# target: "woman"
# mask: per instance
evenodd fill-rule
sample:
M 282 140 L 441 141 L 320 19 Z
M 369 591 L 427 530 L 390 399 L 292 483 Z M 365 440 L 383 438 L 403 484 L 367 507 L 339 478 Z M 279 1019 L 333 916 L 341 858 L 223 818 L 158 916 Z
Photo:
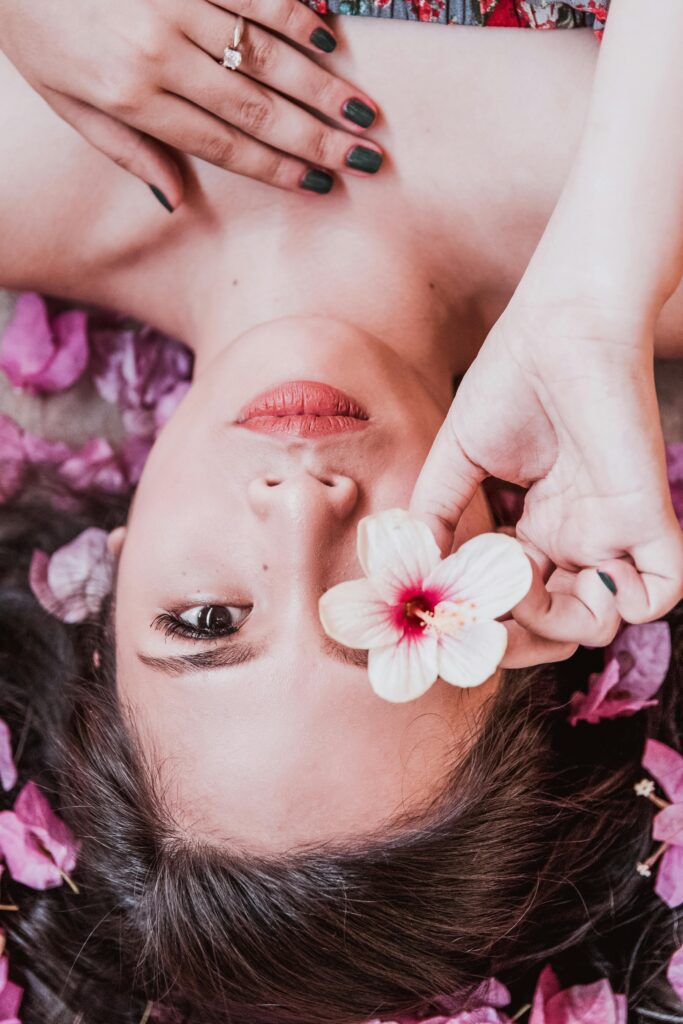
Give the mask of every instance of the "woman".
M 674 1008 L 659 969 L 673 946 L 671 916 L 632 871 L 648 846 L 648 805 L 634 801 L 631 784 L 644 737 L 643 716 L 600 728 L 577 743 L 558 709 L 569 695 L 561 673 L 495 675 L 480 689 L 464 692 L 439 683 L 417 703 L 393 706 L 375 699 L 358 658 L 321 641 L 316 606 L 322 590 L 355 573 L 353 551 L 356 522 L 367 511 L 405 503 L 451 398 L 451 380 L 464 370 L 522 274 L 564 180 L 588 97 L 596 46 L 588 34 L 552 37 L 438 33 L 392 25 L 350 23 L 342 72 L 352 81 L 360 67 L 387 120 L 376 137 L 391 144 L 392 162 L 373 186 L 354 180 L 331 194 L 323 221 L 319 207 L 190 162 L 186 203 L 164 221 L 128 178 L 92 152 L 41 106 L 9 66 L 2 64 L 3 143 L 11 157 L 0 202 L 0 228 L 15 244 L 0 256 L 0 281 L 126 309 L 192 342 L 196 359 L 194 387 L 150 455 L 125 531 L 111 534 L 118 565 L 115 607 L 105 620 L 68 635 L 38 612 L 22 585 L 30 548 L 55 546 L 75 529 L 17 511 L 6 556 L 7 713 L 16 729 L 26 688 L 46 710 L 50 684 L 57 706 L 31 733 L 31 755 L 52 769 L 61 811 L 84 842 L 77 879 L 85 898 L 42 896 L 7 929 L 31 989 L 28 1013 L 38 1020 L 138 1020 L 146 999 L 169 1003 L 189 1020 L 354 1021 L 411 1011 L 441 992 L 469 993 L 485 976 L 506 971 L 523 992 L 530 973 L 548 956 L 574 948 L 566 963 L 579 978 L 598 967 L 639 1006 Z M 250 430 L 263 411 L 255 397 L 285 381 L 315 381 L 350 393 L 360 427 L 339 433 Z M 611 596 L 594 571 L 585 583 L 594 621 L 572 640 L 536 634 L 533 593 L 519 632 L 511 628 L 510 664 L 519 668 L 567 656 L 577 642 L 608 642 L 619 622 Z M 679 739 L 675 666 L 650 727 L 671 743 Z M 460 524 L 457 542 L 491 527 L 490 513 L 479 495 Z M 515 87 L 504 94 L 479 88 L 476 108 L 468 84 L 489 65 Z M 662 351 L 679 349 L 675 316 L 662 324 Z M 576 83 L 560 134 L 555 117 L 568 81 Z M 630 959 L 644 926 L 652 930 L 647 954 Z M 546 86 L 533 109 L 521 102 L 540 77 Z M 55 652 L 70 693 L 54 688 Z M 423 68 L 443 68 L 437 96 Z M 406 65 L 416 70 L 409 93 L 404 86 Z M 36 945 L 51 963 L 35 962 Z

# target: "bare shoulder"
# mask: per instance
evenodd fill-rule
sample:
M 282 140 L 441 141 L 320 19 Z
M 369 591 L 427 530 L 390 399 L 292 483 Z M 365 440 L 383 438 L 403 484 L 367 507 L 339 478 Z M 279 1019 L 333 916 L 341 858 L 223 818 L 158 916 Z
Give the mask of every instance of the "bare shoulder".
M 119 265 L 132 262 L 144 247 L 154 247 L 156 232 L 164 230 L 165 223 L 156 212 L 156 204 L 143 183 L 139 183 L 84 141 L 72 127 L 63 122 L 21 77 L 11 64 L 0 54 L 0 228 L 0 285 L 12 288 L 31 288 L 98 302 L 102 283 Z

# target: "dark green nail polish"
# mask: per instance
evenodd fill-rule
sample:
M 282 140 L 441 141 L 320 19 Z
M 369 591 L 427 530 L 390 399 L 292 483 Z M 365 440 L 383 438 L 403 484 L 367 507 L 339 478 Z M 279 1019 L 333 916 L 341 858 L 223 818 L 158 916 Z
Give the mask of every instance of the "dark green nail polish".
M 148 185 L 152 193 L 161 205 L 170 213 L 174 213 L 174 208 L 162 191 L 153 185 Z
M 383 154 L 375 150 L 362 146 L 356 146 L 349 151 L 346 158 L 346 166 L 350 168 L 370 174 L 376 173 L 382 165 L 383 159 Z
M 310 40 L 312 44 L 320 50 L 326 53 L 332 53 L 336 48 L 337 42 L 333 35 L 328 31 L 322 28 L 317 28 L 311 35 Z
M 344 117 L 360 127 L 366 128 L 373 124 L 376 117 L 375 111 L 365 103 L 359 99 L 354 98 L 347 101 L 342 108 L 342 112 Z
M 602 571 L 598 571 L 598 575 L 602 582 L 613 595 L 617 595 L 617 587 L 612 577 Z
M 321 194 L 326 194 L 330 192 L 333 186 L 333 176 L 327 172 L 317 169 L 310 169 L 305 174 L 300 183 L 302 189 Z

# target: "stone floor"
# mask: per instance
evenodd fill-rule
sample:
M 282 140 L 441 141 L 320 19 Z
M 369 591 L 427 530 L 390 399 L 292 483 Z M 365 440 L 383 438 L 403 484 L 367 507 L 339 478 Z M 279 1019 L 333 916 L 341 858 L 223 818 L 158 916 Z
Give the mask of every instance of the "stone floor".
M 17 394 L 10 389 L 4 377 L 0 373 L 0 410 L 10 415 L 29 429 L 47 438 L 60 438 L 76 444 L 98 435 L 108 436 L 113 442 L 121 436 L 121 426 L 116 409 L 100 400 L 89 383 L 82 383 L 69 391 L 43 400 Z M 683 360 L 657 363 L 656 371 L 657 385 L 666 441 L 683 441 Z M 13 299 L 10 293 L 0 290 L 0 333 L 11 314 Z

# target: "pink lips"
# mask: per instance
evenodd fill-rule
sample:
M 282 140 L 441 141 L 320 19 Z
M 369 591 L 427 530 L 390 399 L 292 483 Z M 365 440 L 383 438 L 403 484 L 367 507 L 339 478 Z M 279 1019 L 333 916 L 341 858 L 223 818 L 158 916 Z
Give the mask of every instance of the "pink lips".
M 369 415 L 358 403 L 339 390 L 329 385 L 311 381 L 291 381 L 276 386 L 260 394 L 241 410 L 236 420 L 237 424 L 253 431 L 264 433 L 310 437 L 344 433 L 362 429 L 368 425 Z

